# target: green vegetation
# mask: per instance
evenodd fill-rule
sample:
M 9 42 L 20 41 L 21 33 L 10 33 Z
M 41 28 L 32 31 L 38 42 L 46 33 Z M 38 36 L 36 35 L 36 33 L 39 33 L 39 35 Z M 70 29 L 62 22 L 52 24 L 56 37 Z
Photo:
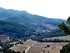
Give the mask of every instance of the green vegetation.
M 34 15 L 29 13 L 25 11 L 21 11 L 10 9 L 8 9 L 0 8 L 0 20 L 6 20 L 12 22 L 18 23 L 23 25 L 24 26 L 25 26 L 30 29 L 31 28 L 32 28 L 38 31 L 37 33 L 42 31 L 43 30 L 47 31 L 45 30 L 50 31 L 57 28 L 58 24 L 62 22 L 62 21 L 66 21 L 65 20 L 57 19 L 53 19 L 41 16 L 37 15 Z M 52 22 L 51 23 L 51 21 L 52 21 Z M 52 29 L 51 30 L 51 28 L 52 28 Z
M 67 27 L 66 25 L 63 21 L 62 23 L 58 25 L 60 29 L 62 29 L 65 33 L 70 34 L 70 24 L 69 26 L 70 22 L 70 16 L 67 20 L 67 25 L 68 23 Z
M 32 33 L 33 35 L 34 30 L 30 29 L 29 29 L 26 27 L 22 25 L 12 22 L 4 21 L 0 21 L 0 35 L 4 34 L 9 36 L 10 37 L 16 38 L 20 38 L 29 37 Z
M 70 43 L 68 44 L 64 46 L 63 45 L 63 49 L 59 51 L 61 52 L 59 53 L 70 53 Z
M 70 34 L 70 16 L 67 20 L 67 24 L 69 25 L 66 25 L 63 21 L 62 23 L 58 25 L 60 29 L 62 29 L 65 33 Z M 64 46 L 63 46 L 62 50 L 59 51 L 62 53 L 70 53 L 70 43 L 68 44 Z
M 37 40 L 42 40 L 44 38 L 51 37 L 62 36 L 66 35 L 66 34 L 62 32 L 62 31 L 58 29 L 51 32 L 45 33 L 38 33 L 36 34 L 34 29 L 30 29 L 20 24 L 19 24 L 12 22 L 1 20 L 0 21 L 0 35 L 4 34 L 9 36 L 12 40 L 12 41 L 16 41 L 16 40 L 24 38 L 22 39 L 25 40 L 28 38 L 30 38 L 30 37 L 34 40 L 39 41 Z M 33 37 L 31 37 L 31 34 L 32 35 L 36 35 Z
M 41 16 L 37 15 L 33 15 L 25 11 L 21 11 L 9 9 L 0 8 L 0 35 L 3 34 L 5 34 L 9 36 L 13 41 L 19 39 L 21 39 L 28 40 L 26 39 L 31 37 L 32 39 L 37 39 L 35 40 L 39 39 L 42 40 L 44 38 L 58 36 L 67 35 L 62 32 L 61 31 L 61 30 L 56 29 L 59 27 L 57 27 L 59 23 L 61 23 L 63 20 L 65 23 L 65 20 L 58 19 L 54 19 L 48 18 Z M 53 32 L 49 32 L 48 34 L 48 31 L 52 31 L 53 29 Z M 35 37 L 32 38 L 32 36 L 33 34 Z
M 62 40 L 58 39 L 54 40 L 56 39 L 52 40 L 53 39 L 48 40 L 45 39 L 44 41 L 44 38 L 49 38 L 62 36 L 66 36 L 67 34 L 58 29 L 56 30 L 55 30 L 51 32 L 49 32 L 45 34 L 39 34 L 38 36 L 32 37 L 30 38 L 33 40 L 34 40 L 42 42 L 65 42 L 66 41 L 67 43 L 67 40 Z M 69 41 L 68 40 L 68 42 L 69 42 Z
M 12 44 L 8 44 L 10 43 L 4 42 L 4 43 L 0 41 L 0 45 L 2 48 L 1 47 L 0 52 L 7 53 L 21 53 L 19 51 L 17 52 L 13 51 L 15 50 L 8 49 L 14 45 Z
M 20 51 L 16 52 L 13 50 L 8 49 L 3 53 L 21 53 L 19 52 Z

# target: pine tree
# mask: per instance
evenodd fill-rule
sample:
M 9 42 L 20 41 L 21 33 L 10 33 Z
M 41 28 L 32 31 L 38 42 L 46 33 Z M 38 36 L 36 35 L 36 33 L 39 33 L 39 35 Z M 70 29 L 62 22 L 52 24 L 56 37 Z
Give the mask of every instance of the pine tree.
M 67 20 L 66 24 L 67 23 L 66 25 L 63 21 L 62 23 L 58 25 L 60 29 L 64 31 L 65 33 L 70 34 L 70 16 Z

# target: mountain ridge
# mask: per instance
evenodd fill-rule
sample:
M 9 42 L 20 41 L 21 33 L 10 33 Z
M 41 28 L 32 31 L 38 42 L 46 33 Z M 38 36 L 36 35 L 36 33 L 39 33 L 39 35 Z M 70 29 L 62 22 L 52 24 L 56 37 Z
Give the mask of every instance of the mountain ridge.
M 8 9 L 0 8 L 0 20 L 6 20 L 11 22 L 15 22 L 23 25 L 29 28 L 33 28 L 37 30 L 35 31 L 41 32 L 45 31 L 45 32 L 57 29 L 58 27 L 57 28 L 58 24 L 59 24 L 63 21 L 64 21 L 66 20 L 58 19 L 54 19 L 41 16 L 33 14 L 31 14 L 25 11 L 21 11 L 10 9 Z

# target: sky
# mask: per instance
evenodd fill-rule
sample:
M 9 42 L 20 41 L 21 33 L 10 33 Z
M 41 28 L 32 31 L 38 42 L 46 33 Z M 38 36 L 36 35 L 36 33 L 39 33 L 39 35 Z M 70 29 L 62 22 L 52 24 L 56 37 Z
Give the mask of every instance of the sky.
M 50 18 L 56 18 L 57 19 L 58 18 L 63 19 L 67 19 L 70 15 L 70 0 L 0 0 L 0 7 L 7 8 L 5 9 L 10 9 L 21 10 L 19 11 L 24 10 L 32 14 L 35 14 L 43 16 Z

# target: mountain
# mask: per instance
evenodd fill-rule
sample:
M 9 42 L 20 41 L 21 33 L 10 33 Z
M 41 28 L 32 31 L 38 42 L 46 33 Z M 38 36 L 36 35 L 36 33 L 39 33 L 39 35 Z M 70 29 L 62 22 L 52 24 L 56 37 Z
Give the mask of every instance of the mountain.
M 57 29 L 59 27 L 57 27 L 60 22 L 61 24 L 61 22 L 66 20 L 57 19 L 53 19 L 41 16 L 37 15 L 31 14 L 25 11 L 21 11 L 10 9 L 8 9 L 0 8 L 0 20 L 4 20 L 17 23 L 22 24 L 22 25 L 27 27 L 28 28 L 32 28 L 36 30 L 36 32 L 40 32 L 38 33 L 45 32 L 49 32 L 49 31 Z

